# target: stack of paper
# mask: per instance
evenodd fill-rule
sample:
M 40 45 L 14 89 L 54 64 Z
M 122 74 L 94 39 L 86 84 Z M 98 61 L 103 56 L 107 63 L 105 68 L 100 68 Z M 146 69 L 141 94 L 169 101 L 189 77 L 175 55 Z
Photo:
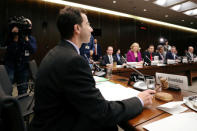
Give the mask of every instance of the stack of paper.
M 184 103 L 183 101 L 175 101 L 173 102 L 169 102 L 165 104 L 161 105 L 157 107 L 158 109 L 162 110 L 171 114 L 177 114 L 185 111 L 189 108 L 187 108 L 180 105 Z
M 127 99 L 138 95 L 139 91 L 136 90 L 131 88 L 127 88 L 119 84 L 117 84 L 107 81 L 103 82 L 100 82 L 96 84 L 96 88 L 98 88 L 105 99 L 111 101 L 115 101 Z
M 189 112 L 185 113 L 182 113 L 173 115 L 157 121 L 144 126 L 144 128 L 150 131 L 197 131 L 197 113 L 193 112 Z

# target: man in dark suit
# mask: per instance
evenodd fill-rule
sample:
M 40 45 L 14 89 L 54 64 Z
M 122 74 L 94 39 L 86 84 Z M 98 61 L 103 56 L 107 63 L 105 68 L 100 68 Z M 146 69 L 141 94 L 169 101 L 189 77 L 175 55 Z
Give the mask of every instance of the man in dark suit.
M 97 39 L 94 39 L 94 46 L 95 50 L 94 48 L 93 60 L 96 61 L 97 61 L 102 58 L 102 51 L 100 45 L 100 43 L 99 45 Z
M 124 59 L 123 57 L 122 59 L 123 55 L 122 57 L 121 52 L 119 48 L 114 55 L 113 55 L 117 61 L 118 64 L 121 65 L 126 62 Z
M 166 54 L 166 59 L 169 59 L 174 60 L 178 59 L 176 48 L 177 47 L 173 46 L 171 47 L 171 51 Z
M 188 50 L 185 55 L 186 55 L 186 56 L 188 60 L 189 61 L 193 61 L 196 56 L 193 52 L 194 52 L 194 49 L 191 45 L 190 47 L 189 45 Z
M 35 88 L 35 115 L 31 124 L 31 130 L 36 131 L 117 131 L 117 124 L 130 119 L 142 112 L 143 107 L 152 104 L 152 97 L 151 93 L 155 93 L 155 91 L 149 90 L 139 93 L 138 96 L 122 101 L 108 101 L 104 99 L 100 92 L 95 86 L 95 82 L 90 68 L 87 62 L 83 57 L 79 55 L 79 49 L 83 43 L 87 43 L 89 40 L 91 35 L 92 29 L 89 24 L 85 11 L 76 8 L 68 7 L 61 10 L 57 22 L 57 26 L 62 38 L 59 44 L 51 50 L 49 52 L 42 61 L 39 68 Z
M 117 62 L 117 65 L 122 65 L 122 64 L 119 60 L 118 62 L 117 56 L 116 58 L 113 54 L 113 47 L 112 46 L 108 46 L 106 52 L 106 56 L 105 54 L 102 58 L 102 60 L 100 64 L 101 66 L 105 66 L 109 67 L 113 66 L 113 62 Z
M 157 53 L 154 52 L 154 45 L 149 45 L 148 51 L 144 52 L 143 56 L 144 62 L 149 63 L 147 64 L 151 64 L 151 60 L 152 62 L 154 60 L 154 56 L 158 56 Z
M 159 60 L 162 60 L 164 63 L 166 60 L 166 54 L 164 50 L 164 47 L 162 45 L 158 45 L 157 48 L 158 51 L 157 54 L 159 56 Z

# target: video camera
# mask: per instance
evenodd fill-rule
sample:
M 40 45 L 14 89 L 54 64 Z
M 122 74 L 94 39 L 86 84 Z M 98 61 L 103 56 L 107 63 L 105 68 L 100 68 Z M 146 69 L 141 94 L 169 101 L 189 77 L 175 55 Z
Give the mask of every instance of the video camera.
M 19 35 L 23 37 L 29 35 L 30 35 L 31 31 L 30 26 L 31 28 L 31 25 L 29 21 L 31 21 L 27 18 L 26 18 L 23 16 L 18 17 L 14 16 L 15 17 L 11 17 L 8 22 L 9 30 L 11 31 L 14 26 L 15 28 L 15 26 L 19 28 Z

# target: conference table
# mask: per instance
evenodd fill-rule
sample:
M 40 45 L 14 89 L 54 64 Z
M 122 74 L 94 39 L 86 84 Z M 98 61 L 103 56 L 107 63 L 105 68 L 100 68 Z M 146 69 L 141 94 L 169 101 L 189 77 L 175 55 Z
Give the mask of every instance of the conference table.
M 156 108 L 158 106 L 162 104 L 167 103 L 153 98 L 153 103 L 150 107 L 144 108 L 143 112 L 139 115 L 132 119 L 128 121 L 129 125 L 135 128 L 135 130 L 140 131 L 144 131 L 146 130 L 142 127 L 145 125 L 150 123 L 161 119 L 166 117 L 170 116 L 170 114 Z M 173 101 L 182 101 L 183 99 L 183 97 L 194 95 L 197 95 L 197 92 L 193 92 L 184 90 L 182 90 L 178 92 L 176 91 L 163 90 L 161 91 L 169 93 L 173 95 L 174 99 Z M 123 85 L 124 86 L 130 88 L 132 88 L 132 86 L 128 86 L 127 84 L 128 80 L 128 77 L 124 76 L 116 75 L 112 75 L 112 76 L 110 80 L 112 82 Z M 186 111 L 192 111 L 190 109 Z
M 146 75 L 156 76 L 155 75 L 156 72 L 162 73 L 173 74 L 179 75 L 183 75 L 188 77 L 188 84 L 191 85 L 192 85 L 192 78 L 197 77 L 197 62 L 192 62 L 194 63 L 182 63 L 174 64 L 170 64 L 163 66 L 145 66 L 142 68 L 135 68 L 143 74 Z M 136 72 L 131 68 L 114 68 L 112 72 L 112 74 L 118 75 L 121 76 L 129 77 L 132 72 Z

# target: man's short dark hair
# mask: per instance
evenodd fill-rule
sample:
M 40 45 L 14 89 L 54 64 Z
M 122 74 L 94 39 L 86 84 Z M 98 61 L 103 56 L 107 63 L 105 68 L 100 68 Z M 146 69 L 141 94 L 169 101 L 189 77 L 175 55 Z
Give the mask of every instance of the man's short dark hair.
M 154 47 L 153 43 L 152 45 L 151 43 L 149 46 L 150 49 L 150 47 Z
M 65 8 L 60 10 L 59 15 L 57 19 L 57 26 L 62 38 L 66 39 L 70 39 L 73 35 L 74 29 L 74 25 L 77 24 L 81 25 L 81 24 L 83 21 L 81 14 L 82 13 L 86 14 L 86 11 L 82 9 L 78 8 L 70 7 L 65 7 Z

